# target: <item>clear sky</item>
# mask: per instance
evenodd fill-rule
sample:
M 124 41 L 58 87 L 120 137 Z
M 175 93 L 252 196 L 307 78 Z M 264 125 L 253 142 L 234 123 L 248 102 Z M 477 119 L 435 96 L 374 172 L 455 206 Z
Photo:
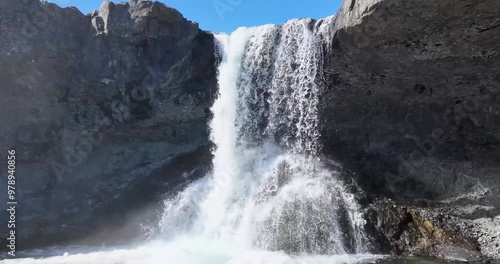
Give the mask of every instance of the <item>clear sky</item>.
M 217 32 L 224 32 L 229 33 L 241 26 L 256 26 L 266 24 L 281 24 L 287 20 L 294 18 L 321 18 L 332 15 L 338 10 L 341 4 L 342 0 L 162 0 L 160 1 L 178 10 L 188 19 L 199 23 L 202 29 Z M 85 14 L 99 8 L 102 0 L 47 0 L 63 6 L 75 6 Z

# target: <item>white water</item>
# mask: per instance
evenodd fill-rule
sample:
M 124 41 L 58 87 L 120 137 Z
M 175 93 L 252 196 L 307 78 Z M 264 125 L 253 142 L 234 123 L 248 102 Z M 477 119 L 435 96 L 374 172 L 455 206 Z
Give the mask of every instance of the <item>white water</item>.
M 371 255 L 348 255 L 326 256 L 290 256 L 280 252 L 272 252 L 256 250 L 243 250 L 226 243 L 214 243 L 213 241 L 191 240 L 180 240 L 175 243 L 169 244 L 156 242 L 132 250 L 128 249 L 121 249 L 103 252 L 98 252 L 60 256 L 43 259 L 21 259 L 4 261 L 0 261 L 0 263 L 31 264 L 134 264 L 220 264 L 322 264 L 347 263 L 364 263 L 378 258 Z
M 321 47 L 319 38 L 310 28 L 311 20 L 293 20 L 280 27 L 269 25 L 256 28 L 241 28 L 230 35 L 217 35 L 224 58 L 219 68 L 218 78 L 220 93 L 212 108 L 214 117 L 210 124 L 212 140 L 215 144 L 212 174 L 192 184 L 176 197 L 166 201 L 159 233 L 154 241 L 140 247 L 62 256 L 36 260 L 32 259 L 10 260 L 2 263 L 45 263 L 49 264 L 68 263 L 142 263 L 172 263 L 179 264 L 204 263 L 353 263 L 375 258 L 366 251 L 367 240 L 363 235 L 364 220 L 353 195 L 347 192 L 337 178 L 337 172 L 329 170 L 323 166 L 317 156 L 318 148 L 318 120 L 317 107 L 320 88 L 318 78 L 321 74 Z

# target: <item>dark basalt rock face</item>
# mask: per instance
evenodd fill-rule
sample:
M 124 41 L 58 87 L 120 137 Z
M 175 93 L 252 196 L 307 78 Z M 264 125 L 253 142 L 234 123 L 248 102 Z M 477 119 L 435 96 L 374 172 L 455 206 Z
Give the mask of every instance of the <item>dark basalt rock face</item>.
M 391 198 L 395 211 L 379 210 L 378 223 L 400 222 L 402 227 L 417 226 L 408 230 L 410 239 L 399 240 L 387 235 L 399 225 L 384 229 L 382 224 L 377 227 L 396 253 L 418 253 L 417 244 L 410 241 L 428 237 L 426 232 L 416 232 L 424 221 L 428 221 L 435 227 L 437 217 L 430 217 L 433 210 L 457 220 L 450 221 L 459 234 L 480 242 L 474 249 L 481 251 L 486 257 L 500 258 L 499 235 L 500 195 L 500 114 L 499 101 L 500 81 L 500 2 L 493 0 L 436 1 L 430 0 L 401 1 L 395 0 L 346 0 L 337 16 L 319 21 L 318 25 L 325 39 L 325 89 L 321 97 L 322 142 L 326 156 L 342 162 L 349 169 L 356 172 L 356 181 L 373 200 L 382 197 Z M 431 201 L 440 205 L 433 207 L 406 204 L 419 199 Z M 444 257 L 426 247 L 419 247 L 429 254 Z M 415 215 L 421 213 L 429 217 L 420 219 Z M 456 243 L 457 248 L 466 244 Z M 464 245 L 463 250 L 472 249 Z
M 200 177 L 211 163 L 207 125 L 211 105 L 216 88 L 216 77 L 213 36 L 199 29 L 197 24 L 187 20 L 177 11 L 157 2 L 138 1 L 116 4 L 105 1 L 98 11 L 85 16 L 73 8 L 61 8 L 56 5 L 36 0 L 2 0 L 0 4 L 0 106 L 2 160 L 6 159 L 6 149 L 16 149 L 17 200 L 21 203 L 17 211 L 18 246 L 23 249 L 54 244 L 90 237 L 100 242 L 122 239 L 137 232 L 134 227 L 156 215 L 154 206 L 145 208 L 147 204 L 184 181 L 185 172 L 193 172 L 193 177 Z M 2 182 L 8 181 L 6 171 L 2 171 Z M 0 214 L 2 221 L 8 218 L 4 209 Z M 8 197 L 2 194 L 0 202 L 4 205 Z M 141 219 L 132 219 L 131 215 L 143 215 Z M 7 225 L 2 225 L 1 233 L 5 235 Z

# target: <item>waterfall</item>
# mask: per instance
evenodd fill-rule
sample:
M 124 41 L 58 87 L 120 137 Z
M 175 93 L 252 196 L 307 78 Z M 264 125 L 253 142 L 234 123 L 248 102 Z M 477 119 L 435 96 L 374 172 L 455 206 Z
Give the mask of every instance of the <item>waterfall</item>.
M 219 94 L 212 108 L 213 118 L 209 124 L 213 143 L 213 171 L 204 178 L 194 182 L 181 192 L 165 201 L 164 211 L 154 240 L 138 247 L 103 251 L 91 249 L 85 254 L 68 255 L 40 260 L 27 259 L 9 263 L 111 263 L 178 263 L 182 264 L 201 263 L 239 263 L 357 263 L 376 258 L 367 252 L 363 228 L 364 222 L 360 208 L 353 194 L 349 193 L 340 181 L 338 172 L 327 168 L 319 157 L 318 98 L 321 92 L 322 52 L 321 38 L 314 28 L 314 20 L 292 20 L 281 26 L 268 25 L 254 28 L 241 28 L 229 35 L 216 35 L 218 53 L 223 57 L 218 69 Z
M 164 227 L 170 228 L 194 218 L 187 230 L 204 237 L 228 241 L 243 248 L 286 252 L 292 254 L 315 254 L 330 255 L 352 253 L 365 253 L 363 230 L 364 221 L 354 197 L 348 193 L 338 178 L 338 172 L 326 169 L 319 160 L 318 98 L 321 87 L 322 46 L 320 37 L 314 32 L 314 20 L 292 20 L 281 26 L 270 25 L 254 28 L 241 28 L 230 35 L 217 35 L 218 46 L 223 59 L 218 69 L 219 94 L 212 108 L 213 118 L 210 124 L 211 138 L 215 145 L 213 152 L 213 173 L 203 180 L 201 191 L 192 186 L 179 196 L 192 195 L 191 199 L 182 198 L 167 202 L 163 223 Z M 194 207 L 188 210 L 191 217 L 178 216 L 179 208 Z

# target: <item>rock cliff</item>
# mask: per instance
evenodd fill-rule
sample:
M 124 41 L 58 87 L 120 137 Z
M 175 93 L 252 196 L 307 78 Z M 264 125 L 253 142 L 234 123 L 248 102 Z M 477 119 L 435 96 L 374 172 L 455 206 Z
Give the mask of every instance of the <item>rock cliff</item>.
M 62 243 L 68 240 L 101 234 L 96 240 L 104 242 L 115 238 L 107 230 L 120 230 L 120 238 L 125 233 L 135 233 L 125 224 L 132 222 L 139 223 L 145 219 L 131 220 L 129 216 L 153 214 L 147 210 L 135 211 L 183 180 L 182 173 L 193 171 L 198 174 L 210 164 L 208 132 L 206 124 L 216 88 L 216 77 L 213 38 L 211 34 L 200 30 L 197 24 L 187 20 L 177 11 L 157 2 L 133 1 L 117 4 L 105 1 L 98 11 L 83 16 L 76 8 L 61 8 L 53 4 L 36 0 L 8 0 L 0 2 L 0 106 L 2 159 L 6 158 L 6 149 L 15 149 L 17 153 L 17 200 L 22 203 L 17 211 L 19 248 Z M 3 209 L 0 216 L 3 222 L 7 217 Z M 2 194 L 0 203 L 5 204 L 7 197 Z M 6 172 L 2 172 L 2 181 L 6 180 Z
M 459 229 L 481 241 L 477 249 L 489 256 L 500 258 L 498 232 L 477 232 L 469 230 L 498 230 L 500 210 L 500 159 L 500 114 L 499 102 L 500 84 L 500 20 L 500 2 L 493 0 L 438 1 L 428 0 L 401 1 L 395 0 L 346 0 L 336 16 L 319 21 L 318 26 L 325 39 L 325 87 L 321 102 L 322 141 L 325 155 L 339 161 L 356 173 L 357 182 L 371 198 L 390 197 L 396 204 L 423 199 L 441 203 L 436 207 L 422 206 L 430 212 L 457 218 L 456 222 L 470 227 Z M 402 210 L 414 210 L 413 206 L 422 209 L 421 204 L 405 205 Z M 400 221 L 405 230 L 412 230 L 402 217 Z M 380 215 L 381 225 L 389 215 Z M 397 239 L 389 237 L 393 244 Z

